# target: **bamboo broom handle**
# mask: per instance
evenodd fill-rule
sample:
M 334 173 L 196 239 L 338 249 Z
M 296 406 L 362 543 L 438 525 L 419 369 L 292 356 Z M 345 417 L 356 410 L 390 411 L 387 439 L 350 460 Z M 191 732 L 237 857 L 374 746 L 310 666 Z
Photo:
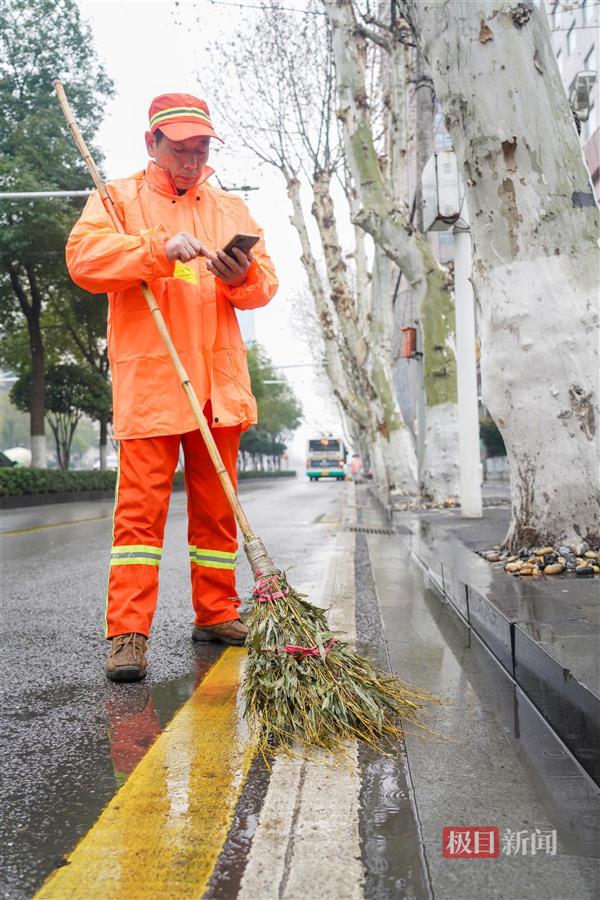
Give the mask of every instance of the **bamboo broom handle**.
M 246 542 L 256 539 L 225 467 L 190 379 L 180 359 L 172 340 L 162 313 L 150 287 L 143 281 L 140 286 L 176 371 L 181 385 L 187 397 L 202 436 L 216 471 Z M 123 224 L 118 216 L 112 200 L 77 125 L 63 86 L 60 80 L 55 80 L 53 84 L 61 107 L 76 144 L 98 190 L 105 208 L 118 233 L 126 233 Z

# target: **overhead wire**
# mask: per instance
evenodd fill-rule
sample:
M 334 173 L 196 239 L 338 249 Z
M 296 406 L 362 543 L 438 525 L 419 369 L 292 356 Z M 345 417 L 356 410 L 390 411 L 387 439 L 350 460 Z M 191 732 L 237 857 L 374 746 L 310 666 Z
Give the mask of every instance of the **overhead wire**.
M 212 6 L 217 7 L 221 6 L 228 7 L 233 7 L 241 9 L 256 9 L 270 11 L 275 11 L 274 7 L 267 4 L 253 3 L 234 2 L 234 0 L 194 0 L 194 2 L 203 2 L 208 3 Z M 303 15 L 326 16 L 326 12 L 322 11 L 285 6 L 277 6 L 276 11 L 296 12 Z

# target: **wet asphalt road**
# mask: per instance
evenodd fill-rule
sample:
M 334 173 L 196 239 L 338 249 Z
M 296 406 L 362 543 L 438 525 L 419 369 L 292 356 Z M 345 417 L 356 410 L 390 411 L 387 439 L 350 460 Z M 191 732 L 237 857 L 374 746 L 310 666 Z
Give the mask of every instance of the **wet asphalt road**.
M 361 750 L 359 833 L 353 853 L 362 861 L 363 883 L 353 877 L 345 894 L 315 886 L 319 846 L 300 839 L 292 823 L 280 883 L 273 872 L 273 855 L 281 830 L 269 836 L 269 774 L 256 759 L 235 812 L 234 824 L 205 895 L 210 900 L 249 896 L 254 900 L 360 896 L 366 900 L 413 898 L 532 900 L 597 898 L 600 810 L 598 792 L 498 664 L 432 590 L 401 537 L 380 531 L 384 524 L 364 489 L 353 495 L 353 486 L 297 480 L 242 485 L 241 496 L 251 521 L 282 568 L 293 567 L 290 580 L 317 603 L 329 597 L 326 574 L 338 556 L 354 585 L 359 649 L 448 702 L 432 713 L 431 725 L 445 738 L 430 741 L 409 733 L 396 758 Z M 72 504 L 4 512 L 2 677 L 5 688 L 3 746 L 2 897 L 28 898 L 89 829 L 160 732 L 188 698 L 223 651 L 212 645 L 192 645 L 184 494 L 173 496 L 165 541 L 159 602 L 149 651 L 150 671 L 144 685 L 113 685 L 105 681 L 103 623 L 108 553 L 111 541 L 112 503 Z M 558 856 L 505 857 L 481 864 L 443 860 L 441 842 L 443 826 L 493 825 L 529 833 L 534 828 L 558 830 Z M 263 891 L 248 893 L 248 875 L 257 859 L 269 858 Z M 237 584 L 242 596 L 250 589 L 250 573 L 242 553 Z M 343 527 L 353 521 L 351 509 L 367 533 L 351 535 Z M 325 866 L 334 866 L 340 854 L 325 843 Z M 285 809 L 299 802 L 293 789 L 280 798 Z M 352 540 L 352 553 L 339 557 L 341 541 Z M 332 809 L 323 818 L 326 835 Z M 291 890 L 295 878 L 302 892 Z
M 105 680 L 103 665 L 108 645 L 102 636 L 108 557 L 111 542 L 112 502 L 67 504 L 3 512 L 2 682 L 5 692 L 3 706 L 3 814 L 0 826 L 0 841 L 4 849 L 2 897 L 28 898 L 89 828 L 144 751 L 189 696 L 221 651 L 216 645 L 193 645 L 189 637 L 192 623 L 184 493 L 173 494 L 165 538 L 158 607 L 149 648 L 149 674 L 143 685 L 112 685 Z M 341 486 L 334 482 L 311 484 L 301 478 L 283 482 L 242 484 L 241 497 L 251 522 L 276 560 L 284 568 L 293 567 L 294 583 L 318 602 L 326 563 L 334 542 Z M 238 590 L 243 597 L 251 585 L 250 572 L 242 553 L 238 573 Z M 135 719 L 136 741 L 124 736 L 123 726 Z

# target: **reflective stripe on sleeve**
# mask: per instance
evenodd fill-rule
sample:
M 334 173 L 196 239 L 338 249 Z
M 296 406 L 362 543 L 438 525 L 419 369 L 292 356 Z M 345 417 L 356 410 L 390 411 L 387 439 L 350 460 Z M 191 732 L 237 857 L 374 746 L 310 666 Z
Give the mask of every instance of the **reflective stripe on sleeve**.
M 233 570 L 236 566 L 237 553 L 228 552 L 196 547 L 190 544 L 189 549 L 191 562 L 204 567 Z

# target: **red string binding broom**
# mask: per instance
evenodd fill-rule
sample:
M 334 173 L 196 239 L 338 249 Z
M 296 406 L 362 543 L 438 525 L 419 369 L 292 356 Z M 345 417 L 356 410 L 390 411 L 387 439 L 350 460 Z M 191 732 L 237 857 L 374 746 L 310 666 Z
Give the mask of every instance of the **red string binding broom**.
M 374 746 L 400 737 L 402 719 L 418 725 L 417 714 L 421 702 L 434 699 L 429 695 L 409 689 L 394 676 L 374 667 L 328 629 L 324 610 L 315 606 L 288 584 L 286 574 L 275 566 L 259 536 L 253 531 L 222 461 L 192 384 L 174 346 L 161 311 L 149 286 L 143 281 L 140 288 L 172 361 L 222 485 L 243 535 L 244 549 L 256 580 L 249 617 L 248 662 L 244 685 L 247 719 L 263 755 L 291 749 L 296 742 L 329 751 L 343 751 L 345 740 L 355 738 Z M 126 233 L 112 200 L 76 123 L 62 83 L 56 80 L 54 87 L 68 125 L 116 231 Z

